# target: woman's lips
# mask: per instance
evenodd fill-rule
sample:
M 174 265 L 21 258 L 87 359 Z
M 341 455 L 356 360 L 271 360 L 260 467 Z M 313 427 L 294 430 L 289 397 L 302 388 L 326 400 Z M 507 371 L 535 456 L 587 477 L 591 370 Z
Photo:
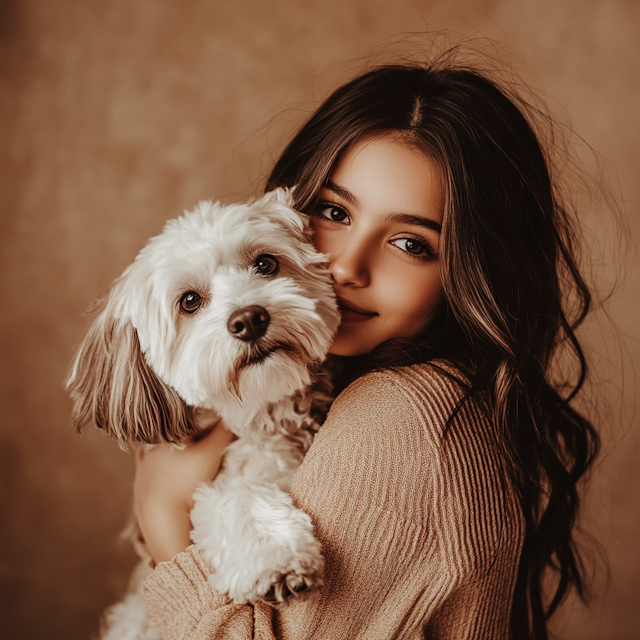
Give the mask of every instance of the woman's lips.
M 341 298 L 338 298 L 338 304 L 341 314 L 343 323 L 357 323 L 364 322 L 378 315 L 377 313 L 369 311 L 349 301 L 347 301 Z

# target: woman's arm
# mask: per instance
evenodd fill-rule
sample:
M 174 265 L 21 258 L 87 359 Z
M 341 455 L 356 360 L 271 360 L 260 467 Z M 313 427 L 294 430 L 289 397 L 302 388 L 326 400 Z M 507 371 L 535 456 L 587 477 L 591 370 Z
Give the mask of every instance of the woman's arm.
M 155 563 L 166 561 L 183 551 L 191 544 L 190 535 L 191 525 L 189 515 L 193 505 L 192 496 L 197 485 L 214 479 L 219 470 L 224 451 L 235 437 L 219 419 L 211 425 L 206 425 L 206 418 L 211 416 L 201 416 L 204 429 L 210 429 L 206 436 L 199 438 L 181 449 L 173 445 L 160 445 L 137 453 L 134 483 L 134 511 L 147 548 Z

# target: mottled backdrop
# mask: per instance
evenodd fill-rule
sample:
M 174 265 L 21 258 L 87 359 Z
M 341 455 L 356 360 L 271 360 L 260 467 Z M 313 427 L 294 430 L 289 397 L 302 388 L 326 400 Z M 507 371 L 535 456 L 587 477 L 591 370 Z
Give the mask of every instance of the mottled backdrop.
M 618 334 L 602 312 L 586 333 L 606 401 L 597 408 L 608 446 L 593 481 L 583 525 L 609 552 L 610 583 L 601 575 L 593 605 L 588 611 L 572 603 L 555 624 L 562 638 L 628 640 L 640 637 L 640 492 L 639 423 L 634 416 L 635 390 L 633 363 L 639 364 L 640 275 L 633 247 L 624 249 L 615 229 L 639 238 L 640 104 L 640 3 L 633 0 L 469 0 L 458 2 L 427 0 L 135 0 L 0 0 L 0 185 L 2 262 L 0 300 L 2 367 L 0 576 L 0 633 L 4 639 L 82 640 L 96 632 L 99 612 L 122 592 L 135 556 L 116 540 L 129 512 L 132 460 L 97 432 L 74 436 L 69 425 L 70 402 L 61 386 L 69 360 L 88 327 L 82 314 L 131 260 L 149 236 L 158 232 L 164 221 L 204 198 L 236 199 L 258 193 L 273 158 L 305 116 L 334 87 L 369 61 L 389 60 L 399 51 L 416 53 L 416 44 L 397 45 L 400 33 L 449 30 L 449 38 L 491 36 L 502 59 L 511 59 L 524 79 L 545 93 L 554 110 L 600 153 L 623 216 L 595 208 L 585 217 L 596 274 L 604 290 L 618 278 L 616 268 L 628 274 L 607 307 Z

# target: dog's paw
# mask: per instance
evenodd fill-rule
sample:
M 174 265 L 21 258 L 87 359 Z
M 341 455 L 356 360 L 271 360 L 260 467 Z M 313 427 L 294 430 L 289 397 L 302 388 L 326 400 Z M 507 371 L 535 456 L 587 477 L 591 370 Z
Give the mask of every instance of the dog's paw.
M 264 602 L 277 607 L 299 599 L 305 599 L 314 593 L 322 586 L 323 560 L 318 542 L 311 537 L 303 551 L 299 548 L 293 549 L 287 545 L 276 545 L 258 546 L 249 550 L 240 558 L 226 558 L 209 578 L 210 585 L 221 593 L 226 593 L 237 604 Z
M 278 606 L 288 601 L 312 594 L 322 585 L 323 560 L 320 545 L 313 535 L 313 527 L 309 515 L 294 507 L 290 496 L 274 485 L 248 485 L 234 488 L 232 495 L 222 493 L 217 497 L 215 487 L 203 485 L 194 494 L 195 504 L 191 514 L 193 526 L 192 539 L 216 571 L 209 578 L 209 583 L 220 593 L 227 594 L 237 604 L 265 602 Z
M 322 575 L 290 573 L 288 574 L 280 574 L 272 584 L 266 593 L 260 595 L 256 598 L 256 602 L 263 602 L 275 608 L 279 608 L 295 601 L 301 601 L 306 599 L 315 593 L 323 584 Z

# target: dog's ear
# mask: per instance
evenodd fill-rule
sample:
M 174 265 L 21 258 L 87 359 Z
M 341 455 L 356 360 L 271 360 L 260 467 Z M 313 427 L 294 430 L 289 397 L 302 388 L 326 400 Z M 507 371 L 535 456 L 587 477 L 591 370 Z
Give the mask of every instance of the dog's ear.
M 131 322 L 114 318 L 108 299 L 100 304 L 101 310 L 91 327 L 76 356 L 65 386 L 70 392 L 74 403 L 72 421 L 76 430 L 80 431 L 88 425 L 94 424 L 116 438 L 122 448 L 127 449 L 130 444 L 140 442 L 152 444 L 180 442 L 197 431 L 192 410 L 173 389 L 164 383 L 148 365 L 141 350 L 137 333 Z
M 293 195 L 294 187 L 288 189 L 279 187 L 266 193 L 262 198 L 253 203 L 253 206 L 262 211 L 267 211 L 271 221 L 281 225 L 287 231 L 300 239 L 304 239 L 304 232 L 308 228 L 309 216 L 295 209 Z
M 260 201 L 263 204 L 272 202 L 293 208 L 294 204 L 294 199 L 293 194 L 296 188 L 296 186 L 290 188 L 278 187 L 264 194 Z

